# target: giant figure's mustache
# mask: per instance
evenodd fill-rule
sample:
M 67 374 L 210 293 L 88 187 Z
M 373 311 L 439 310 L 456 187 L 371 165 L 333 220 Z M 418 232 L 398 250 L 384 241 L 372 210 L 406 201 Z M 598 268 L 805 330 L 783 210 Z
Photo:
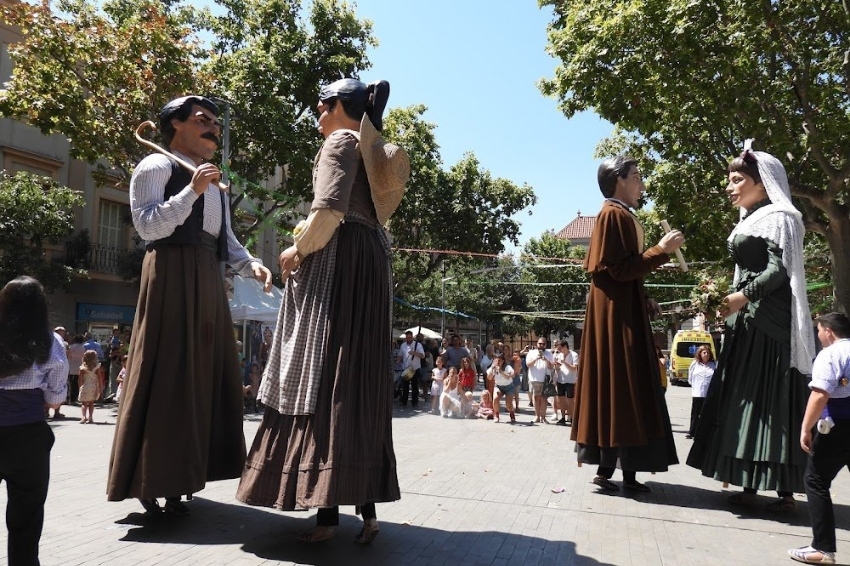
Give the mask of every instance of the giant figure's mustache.
M 202 138 L 207 139 L 212 141 L 218 145 L 220 144 L 219 138 L 212 133 L 208 132 L 201 135 Z

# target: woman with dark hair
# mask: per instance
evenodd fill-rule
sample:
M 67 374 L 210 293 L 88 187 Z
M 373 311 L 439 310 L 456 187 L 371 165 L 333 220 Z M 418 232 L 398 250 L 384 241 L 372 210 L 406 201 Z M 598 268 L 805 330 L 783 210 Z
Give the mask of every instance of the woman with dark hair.
M 316 527 L 298 536 L 302 542 L 316 542 L 332 538 L 339 521 L 339 505 L 357 505 L 365 522 L 355 542 L 368 545 L 379 533 L 375 504 L 400 498 L 392 436 L 392 373 L 385 342 L 391 334 L 391 281 L 389 241 L 383 227 L 400 202 L 410 166 L 401 149 L 384 143 L 379 134 L 390 85 L 384 81 L 367 85 L 355 79 L 343 79 L 322 88 L 318 108 L 318 128 L 325 140 L 315 160 L 313 175 L 314 198 L 309 216 L 295 230 L 294 244 L 280 254 L 281 277 L 287 282 L 267 364 L 258 395 L 267 409 L 250 451 L 236 497 L 245 503 L 289 510 L 318 507 Z
M 43 525 L 44 509 L 49 480 L 49 455 L 55 438 L 45 420 L 45 407 L 57 409 L 65 399 L 67 384 L 68 364 L 63 341 L 59 335 L 52 332 L 49 327 L 46 300 L 41 284 L 33 278 L 24 276 L 7 283 L 0 293 L 0 481 L 5 481 L 8 495 L 6 513 L 8 536 L 7 548 L 9 565 L 38 565 L 38 547 Z
M 741 208 L 741 219 L 728 238 L 728 246 L 736 264 L 733 292 L 724 299 L 720 314 L 726 319 L 723 346 L 696 428 L 694 444 L 688 457 L 687 465 L 700 469 L 703 475 L 745 488 L 729 498 L 732 503 L 750 505 L 755 503 L 757 490 L 776 490 L 780 498 L 768 505 L 768 510 L 787 511 L 796 508 L 793 492 L 802 492 L 806 458 L 797 441 L 808 396 L 807 375 L 811 373 L 814 342 L 806 292 L 802 256 L 804 229 L 800 214 L 792 203 L 785 169 L 777 159 L 768 153 L 750 151 L 749 140 L 742 155 L 730 162 L 727 191 L 733 206 Z
M 716 364 L 710 347 L 706 345 L 702 345 L 697 350 L 689 367 L 688 374 L 688 381 L 691 387 L 692 403 L 689 432 L 686 436 L 687 439 L 693 438 L 696 428 L 708 390 L 712 378 L 716 368 Z
M 488 378 L 492 380 L 497 390 L 493 402 L 493 411 L 495 418 L 495 422 L 499 422 L 500 418 L 499 409 L 500 405 L 500 401 L 504 396 L 506 409 L 509 414 L 511 425 L 516 423 L 514 404 L 515 398 L 515 385 L 513 380 L 515 373 L 512 366 L 507 361 L 504 353 L 496 354 L 488 371 Z

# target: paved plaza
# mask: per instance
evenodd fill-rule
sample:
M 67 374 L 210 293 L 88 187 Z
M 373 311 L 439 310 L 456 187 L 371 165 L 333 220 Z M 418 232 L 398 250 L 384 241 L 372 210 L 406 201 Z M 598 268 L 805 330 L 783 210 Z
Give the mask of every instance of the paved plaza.
M 105 497 L 107 467 L 115 420 L 115 409 L 107 407 L 95 410 L 96 425 L 79 425 L 78 407 L 65 407 L 66 421 L 50 422 L 56 436 L 41 553 L 43 566 L 97 565 L 216 565 L 239 566 L 278 564 L 340 565 L 392 565 L 687 566 L 739 564 L 791 565 L 784 550 L 811 541 L 806 498 L 799 495 L 797 512 L 776 516 L 763 509 L 736 509 L 725 501 L 730 491 L 681 463 L 665 474 L 637 476 L 653 488 L 650 494 L 601 494 L 591 483 L 594 467 L 577 467 L 567 426 L 534 424 L 523 393 L 523 409 L 517 425 L 489 421 L 444 419 L 422 410 L 396 407 L 393 425 L 402 497 L 399 502 L 377 505 L 381 534 L 371 546 L 361 547 L 352 543 L 361 523 L 351 507 L 341 508 L 341 524 L 334 540 L 312 545 L 299 544 L 294 537 L 314 524 L 313 511 L 287 513 L 245 506 L 233 499 L 238 480 L 211 483 L 193 499 L 191 517 L 147 516 L 135 500 L 109 504 Z M 839 562 L 850 565 L 850 474 L 842 472 L 832 489 L 837 509 Z M 685 460 L 690 443 L 685 437 L 690 407 L 690 389 L 672 386 L 667 396 L 680 459 Z M 245 435 L 250 445 L 260 418 L 251 414 L 245 421 Z M 0 533 L 0 561 L 5 562 L 5 528 Z M 0 489 L 0 508 L 5 508 L 5 491 Z

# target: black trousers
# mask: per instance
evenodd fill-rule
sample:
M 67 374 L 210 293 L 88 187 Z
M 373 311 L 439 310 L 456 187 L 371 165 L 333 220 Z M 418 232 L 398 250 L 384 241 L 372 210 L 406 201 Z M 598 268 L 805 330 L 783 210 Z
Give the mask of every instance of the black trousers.
M 812 547 L 823 552 L 836 552 L 835 520 L 832 500 L 830 494 L 831 483 L 841 469 L 846 466 L 850 469 L 850 420 L 839 420 L 827 435 L 815 432 L 813 443 L 813 454 L 809 455 L 804 481 L 813 533 Z
M 597 475 L 603 477 L 610 480 L 614 473 L 615 468 L 609 467 L 598 466 L 597 471 Z M 627 483 L 636 483 L 636 472 L 632 471 L 622 470 L 623 480 Z
M 402 377 L 401 388 L 401 392 L 400 401 L 401 405 L 406 406 L 408 401 L 409 394 L 411 398 L 411 403 L 414 407 L 418 405 L 419 393 L 419 378 L 420 370 L 417 369 L 411 379 L 405 381 Z
M 78 399 L 79 391 L 79 375 L 69 375 L 68 382 L 68 391 L 67 404 L 73 404 L 77 403 Z
M 319 508 L 317 514 L 317 526 L 339 526 L 339 506 L 333 506 L 335 507 L 323 508 Z M 374 502 L 359 506 L 360 513 L 364 521 L 371 519 L 376 518 L 376 508 Z
M 44 518 L 44 504 L 47 496 L 49 477 L 50 451 L 54 442 L 54 434 L 45 421 L 30 424 L 0 427 L 0 481 L 5 481 L 7 490 L 6 521 L 8 533 L 7 549 L 9 566 L 39 566 L 38 553 Z
M 689 435 L 694 436 L 696 427 L 698 421 L 705 401 L 705 397 L 692 397 L 692 403 L 690 421 Z

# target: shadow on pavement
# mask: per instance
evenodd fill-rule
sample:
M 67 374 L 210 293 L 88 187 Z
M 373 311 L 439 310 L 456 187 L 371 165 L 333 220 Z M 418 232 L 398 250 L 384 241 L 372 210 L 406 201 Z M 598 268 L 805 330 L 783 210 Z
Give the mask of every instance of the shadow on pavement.
M 120 540 L 160 544 L 222 545 L 241 544 L 243 552 L 268 560 L 317 566 L 358 565 L 406 566 L 412 564 L 465 564 L 502 562 L 519 564 L 530 563 L 542 565 L 579 564 L 586 566 L 612 566 L 584 556 L 578 557 L 573 541 L 549 540 L 533 536 L 495 532 L 448 531 L 427 527 L 381 521 L 381 535 L 370 545 L 364 547 L 353 542 L 363 524 L 350 507 L 343 507 L 335 539 L 314 544 L 299 543 L 296 535 L 315 526 L 314 511 L 303 512 L 303 518 L 239 504 L 220 503 L 196 497 L 190 504 L 193 513 L 187 517 L 133 513 L 115 523 L 134 526 Z
M 733 486 L 731 490 L 721 490 L 719 481 L 717 490 L 710 490 L 693 486 L 656 483 L 650 480 L 645 482 L 654 490 L 652 494 L 641 494 L 639 499 L 649 504 L 700 509 L 710 509 L 729 512 L 741 519 L 751 519 L 768 520 L 793 526 L 809 527 L 810 523 L 808 505 L 805 499 L 796 498 L 797 506 L 795 510 L 786 512 L 775 512 L 767 509 L 766 505 L 776 499 L 776 492 L 759 492 L 757 504 L 751 506 L 735 504 L 728 502 L 729 496 L 741 490 Z M 834 508 L 837 529 L 850 529 L 850 506 L 835 503 Z

